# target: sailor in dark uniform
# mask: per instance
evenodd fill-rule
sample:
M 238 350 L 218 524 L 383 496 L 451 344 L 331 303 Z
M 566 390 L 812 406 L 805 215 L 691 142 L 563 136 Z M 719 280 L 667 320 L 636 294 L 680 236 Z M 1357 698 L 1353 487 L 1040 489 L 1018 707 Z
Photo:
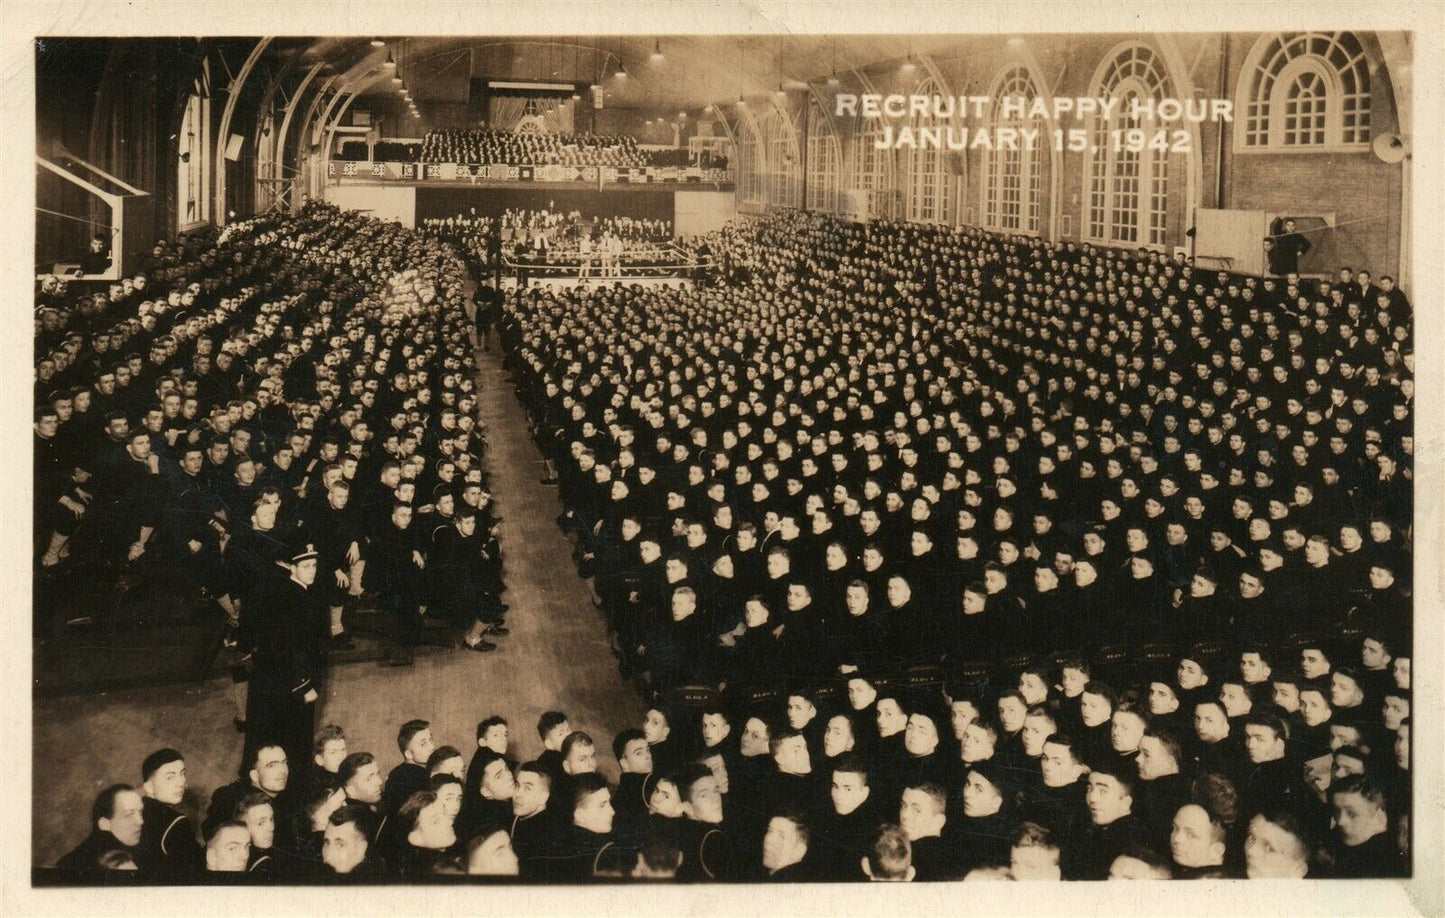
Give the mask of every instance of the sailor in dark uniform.
M 195 876 L 204 868 L 204 853 L 197 840 L 195 829 L 189 817 L 178 809 L 187 789 L 186 765 L 180 752 L 166 748 L 147 755 L 141 766 L 144 818 L 140 846 L 157 879 L 176 881 Z
M 289 575 L 268 572 L 247 612 L 254 617 L 254 638 L 256 645 L 247 704 L 247 746 L 269 738 L 286 750 L 288 762 L 308 761 L 315 730 L 316 683 L 320 675 L 328 629 L 327 610 L 322 600 L 310 592 L 317 574 L 318 554 L 309 542 L 292 553 L 285 568 Z

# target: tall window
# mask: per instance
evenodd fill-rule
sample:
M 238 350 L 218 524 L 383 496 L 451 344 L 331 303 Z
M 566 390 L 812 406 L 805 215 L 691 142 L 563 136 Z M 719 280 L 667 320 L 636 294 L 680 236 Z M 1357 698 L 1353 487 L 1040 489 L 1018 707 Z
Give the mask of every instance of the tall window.
M 829 213 L 837 213 L 840 180 L 841 158 L 840 145 L 830 122 L 816 100 L 811 100 L 808 113 L 807 165 L 807 185 L 806 206 L 808 210 Z
M 1171 99 L 1172 93 L 1162 62 L 1154 52 L 1144 45 L 1129 45 L 1117 53 L 1104 67 L 1096 88 L 1097 96 L 1120 99 L 1110 118 L 1092 118 L 1090 129 L 1091 148 L 1086 158 L 1086 185 L 1088 192 L 1084 224 L 1089 238 L 1107 244 L 1160 247 L 1166 244 L 1168 187 L 1170 168 L 1168 148 L 1154 142 L 1169 125 L 1135 114 L 1134 101 Z M 1131 131 L 1141 131 L 1146 141 L 1140 149 L 1129 140 Z
M 1037 141 L 1029 147 L 986 151 L 983 211 L 985 226 L 1002 231 L 1038 233 L 1040 226 L 1040 205 L 1042 182 L 1041 156 L 1043 146 L 1051 141 L 1043 119 L 1029 119 L 1021 115 L 1019 105 L 1026 107 L 1039 95 L 1026 67 L 1013 64 L 1001 74 L 991 95 L 994 101 L 992 125 L 996 137 L 998 127 L 1038 130 Z
M 1370 88 L 1368 60 L 1357 38 L 1350 32 L 1320 33 L 1287 33 L 1262 39 L 1250 58 L 1256 62 L 1241 82 L 1244 130 L 1237 135 L 1246 150 L 1354 147 L 1367 145 L 1370 140 Z
M 177 226 L 183 229 L 207 222 L 209 216 L 209 100 L 197 93 L 188 97 L 178 137 Z
M 947 222 L 951 212 L 949 191 L 952 177 L 947 167 L 946 150 L 930 142 L 924 143 L 924 132 L 942 132 L 947 126 L 947 120 L 935 118 L 931 109 L 916 116 L 910 123 L 916 144 L 902 150 L 908 218 L 913 221 L 933 223 Z M 913 94 L 931 98 L 945 94 L 933 79 L 929 78 L 922 82 Z
M 799 160 L 796 129 L 791 119 L 780 112 L 777 106 L 769 104 L 758 115 L 758 129 L 767 148 L 766 159 L 767 169 L 765 189 L 767 199 L 771 205 L 795 208 L 801 206 L 801 164 Z
M 855 134 L 852 176 L 853 187 L 871 192 L 887 190 L 889 185 L 889 151 L 876 149 L 874 143 L 883 139 L 883 123 L 881 118 L 864 118 L 859 121 L 862 130 Z
M 751 120 L 744 115 L 737 121 L 737 147 L 736 180 L 737 197 L 739 201 L 759 203 L 764 200 L 763 160 L 762 149 L 759 139 L 753 130 Z

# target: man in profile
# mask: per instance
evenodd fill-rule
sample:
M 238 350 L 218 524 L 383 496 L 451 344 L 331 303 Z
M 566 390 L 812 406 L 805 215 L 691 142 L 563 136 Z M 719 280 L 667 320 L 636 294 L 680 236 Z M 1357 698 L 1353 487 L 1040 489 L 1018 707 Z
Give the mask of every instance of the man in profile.
M 388 776 L 384 787 L 381 807 L 383 812 L 389 815 L 395 814 L 403 803 L 415 793 L 428 788 L 428 777 L 426 764 L 435 747 L 429 722 L 415 718 L 404 723 L 398 732 L 397 743 L 404 760 L 392 769 Z
M 521 875 L 525 878 L 548 878 L 554 865 L 558 827 L 549 806 L 553 777 L 538 760 L 520 765 L 516 774 L 516 785 L 512 799 L 513 820 L 510 832 L 511 841 L 520 863 Z
M 179 751 L 167 748 L 147 755 L 141 766 L 144 822 L 140 846 L 145 861 L 149 863 L 157 878 L 175 881 L 196 875 L 204 863 L 202 849 L 197 842 L 194 828 L 188 816 L 179 809 L 187 789 L 187 777 L 184 759 Z
M 594 772 L 583 772 L 571 778 L 570 785 L 572 818 L 570 832 L 567 836 L 565 859 L 561 875 L 574 882 L 588 880 L 598 875 L 599 867 L 608 851 L 616 846 L 613 836 L 614 810 L 611 803 L 611 790 L 604 778 Z
M 144 803 L 141 795 L 131 785 L 117 784 L 104 789 L 98 796 L 92 807 L 92 830 L 86 839 L 56 862 L 55 867 L 72 879 L 97 883 L 103 876 L 100 858 L 110 852 L 118 850 L 133 858 L 138 866 L 143 866 L 144 856 L 141 851 Z

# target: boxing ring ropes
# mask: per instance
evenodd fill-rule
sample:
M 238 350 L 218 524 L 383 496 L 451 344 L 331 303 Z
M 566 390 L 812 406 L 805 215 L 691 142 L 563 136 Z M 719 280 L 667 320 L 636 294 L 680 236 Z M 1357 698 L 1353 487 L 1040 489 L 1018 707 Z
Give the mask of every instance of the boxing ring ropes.
M 595 252 L 584 258 L 576 245 L 551 248 L 540 261 L 528 256 L 518 259 L 514 246 L 504 247 L 501 262 L 504 275 L 523 281 L 550 279 L 569 279 L 607 281 L 668 278 L 694 280 L 717 265 L 712 255 L 699 259 L 694 251 L 673 241 L 642 246 L 628 246 L 615 261 L 605 262 L 601 254 Z

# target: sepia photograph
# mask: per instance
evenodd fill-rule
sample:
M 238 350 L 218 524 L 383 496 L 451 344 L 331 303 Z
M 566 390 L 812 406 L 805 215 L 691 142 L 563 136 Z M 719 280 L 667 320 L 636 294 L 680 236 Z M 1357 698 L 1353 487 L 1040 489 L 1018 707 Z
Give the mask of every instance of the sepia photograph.
M 861 895 L 902 904 L 921 885 L 936 907 L 1033 914 L 1071 889 L 1107 910 L 1118 880 L 1207 881 L 1126 889 L 1230 890 L 1231 909 L 1260 909 L 1250 885 L 1338 909 L 1378 888 L 1381 912 L 1441 907 L 1397 893 L 1439 881 L 1438 789 L 1421 782 L 1423 755 L 1438 769 L 1440 656 L 1437 587 L 1416 500 L 1416 312 L 1439 309 L 1438 172 L 1416 173 L 1417 119 L 1440 126 L 1416 59 L 1442 50 L 1433 18 L 1366 16 L 1359 28 L 1299 4 L 1264 26 L 1171 3 L 1167 28 L 1118 14 L 1055 22 L 1041 3 L 973 22 L 959 6 L 922 4 L 914 17 L 876 4 L 718 6 L 709 16 L 628 3 L 614 25 L 599 6 L 518 5 L 502 20 L 461 10 L 329 6 L 291 22 L 281 4 L 235 5 L 167 27 L 161 3 L 130 24 L 102 4 L 31 17 L 12 57 L 34 94 L 6 104 L 33 134 L 33 218 L 18 188 L 12 256 L 33 252 L 26 326 L 11 303 L 12 413 L 30 415 L 32 476 L 6 482 L 33 510 L 10 592 L 33 611 L 28 637 L 14 641 L 16 730 L 30 741 L 12 801 L 30 827 L 10 866 L 37 902 L 113 911 L 119 895 L 194 896 L 202 886 L 254 910 L 253 886 L 304 897 L 325 885 L 341 914 L 382 908 L 365 887 L 439 887 L 464 909 L 546 914 L 659 908 L 653 893 L 779 915 Z M 1025 882 L 1018 900 L 979 881 Z

